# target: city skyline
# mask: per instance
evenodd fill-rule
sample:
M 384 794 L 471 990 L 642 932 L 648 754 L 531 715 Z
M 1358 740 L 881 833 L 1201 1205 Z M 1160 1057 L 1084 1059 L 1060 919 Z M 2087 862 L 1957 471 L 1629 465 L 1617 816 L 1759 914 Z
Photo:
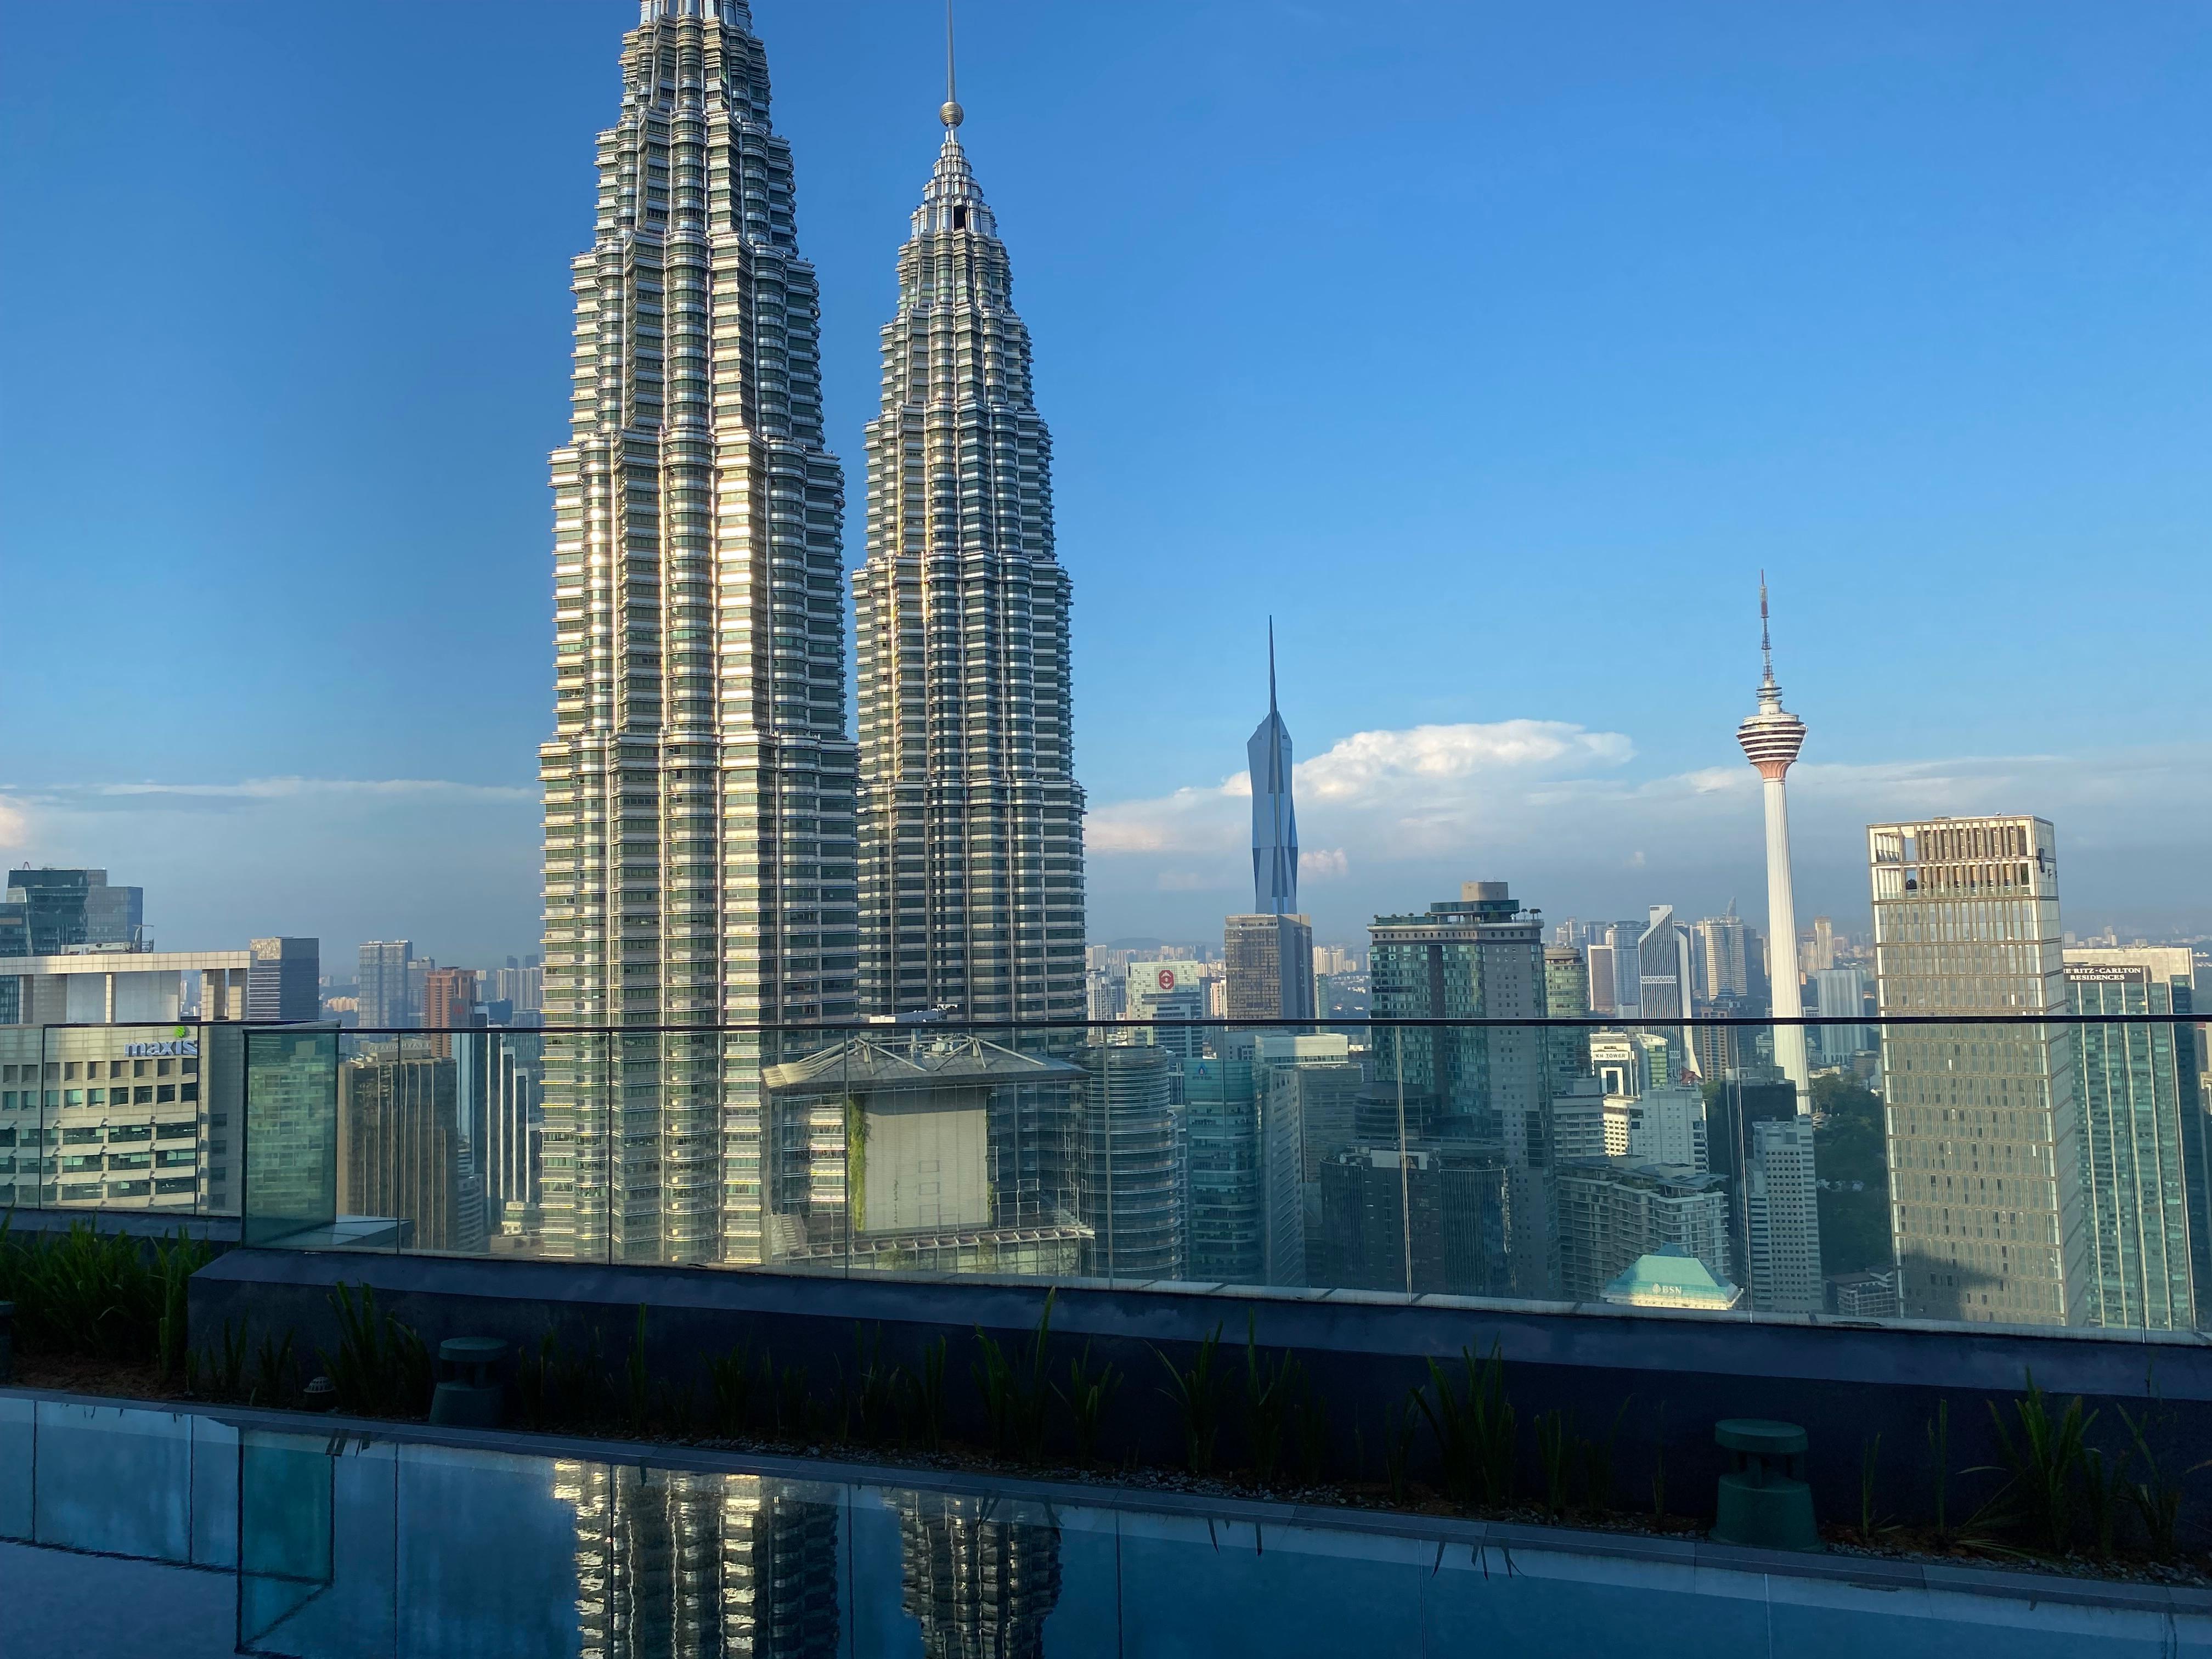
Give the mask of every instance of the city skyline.
M 1688 647 L 1656 702 L 1602 693 L 1602 676 L 1562 701 L 1555 680 L 1530 671 L 1554 629 L 1505 629 L 1469 676 L 1451 654 L 1375 649 L 1385 617 L 1366 607 L 1374 583 L 1319 580 L 1372 555 L 1364 535 L 1330 542 L 1264 507 L 1226 541 L 1218 534 L 1223 499 L 1213 475 L 1297 497 L 1249 446 L 1227 450 L 1205 481 L 1150 453 L 1111 476 L 1149 479 L 1143 524 L 1188 498 L 1207 528 L 1209 557 L 1150 563 L 1150 545 L 1127 549 L 1102 534 L 1103 469 L 1115 434 L 1102 422 L 1126 406 L 1131 382 L 1091 332 L 1066 324 L 1089 297 L 1078 266 L 1102 240 L 1156 234 L 1164 213 L 1178 228 L 1192 223 L 1191 186 L 1139 208 L 1100 192 L 1083 216 L 1042 182 L 1054 165 L 1104 170 L 1135 142 L 1146 155 L 1211 155 L 1211 174 L 1270 189 L 1266 168 L 1209 142 L 1226 109 L 1272 109 L 1309 71 L 1267 57 L 1251 82 L 1195 113 L 1164 98 L 1135 135 L 1107 145 L 1083 128 L 1107 95 L 1085 76 L 1047 109 L 1024 83 L 1024 66 L 1101 48 L 1103 78 L 1121 46 L 1073 23 L 1030 21 L 991 6 L 963 22 L 970 74 L 987 88 L 1000 213 L 1018 215 L 1027 264 L 1024 294 L 1033 315 L 1060 322 L 1054 404 L 1060 428 L 1065 556 L 1078 581 L 1137 561 L 1131 573 L 1171 570 L 1194 585 L 1179 590 L 1212 613 L 1252 592 L 1218 585 L 1248 579 L 1274 539 L 1288 553 L 1267 605 L 1285 611 L 1285 669 L 1303 701 L 1285 713 L 1307 737 L 1305 904 L 1322 939 L 1357 937 L 1365 919 L 1448 890 L 1474 866 L 1510 875 L 1529 902 L 1558 916 L 1635 913 L 1656 900 L 1686 916 L 1756 894 L 1757 836 L 1713 770 L 1729 763 L 1712 737 L 1738 698 L 1733 655 L 1704 636 L 1725 593 L 1761 560 L 1786 573 L 1793 596 L 1802 592 L 1802 666 L 1791 672 L 1801 702 L 1818 713 L 1824 763 L 1795 771 L 1798 884 L 1805 908 L 1863 933 L 1866 918 L 1854 844 L 1866 823 L 1929 811 L 1995 810 L 2031 801 L 2068 837 L 2069 918 L 2087 929 L 2115 920 L 2124 935 L 2212 925 L 2212 917 L 2153 909 L 2162 902 L 2134 873 L 2190 856 L 2203 769 L 2184 695 L 2159 693 L 2177 670 L 2128 653 L 2125 665 L 2143 690 L 2129 720 L 2134 745 L 2081 761 L 2109 723 L 2054 684 L 2016 705 L 2006 726 L 1959 698 L 1960 718 L 1937 732 L 1911 719 L 1889 683 L 1895 655 L 1929 641 L 1918 621 L 1893 635 L 1877 599 L 1885 562 L 1927 550 L 1926 525 L 1955 524 L 1963 498 L 1949 498 L 1923 524 L 1856 518 L 1847 557 L 1834 532 L 1808 531 L 1767 495 L 1744 507 L 1719 532 L 1685 518 L 1676 495 L 1631 491 L 1614 552 L 1563 563 L 1566 544 L 1543 543 L 1546 559 L 1474 560 L 1504 601 L 1541 620 L 1583 604 L 1594 574 L 1644 624 L 1673 628 Z M 493 437 L 501 456 L 466 488 L 434 477 L 425 486 L 439 563 L 372 556 L 361 541 L 381 521 L 325 522 L 310 567 L 257 582 L 242 610 L 225 575 L 204 592 L 179 590 L 177 573 L 272 574 L 258 551 L 260 499 L 225 461 L 192 482 L 195 520 L 234 523 L 242 538 L 239 559 L 191 535 L 137 536 L 107 489 L 86 492 L 82 526 L 41 528 L 44 494 L 24 488 L 33 476 L 68 480 L 32 429 L 6 453 L 27 458 L 3 483 L 18 532 L 70 548 L 76 557 L 19 560 L 19 603 L 64 604 L 88 568 L 162 594 L 176 612 L 215 622 L 207 648 L 220 654 L 236 617 L 256 617 L 268 667 L 198 679 L 213 717 L 190 743 L 144 741 L 118 712 L 143 706 L 161 672 L 159 663 L 119 663 L 115 698 L 54 702 L 47 688 L 71 683 L 33 636 L 25 641 L 28 716 L 19 726 L 0 807 L 0 848 L 15 861 L 128 867 L 168 896 L 157 919 L 176 945 L 222 943 L 282 929 L 313 933 L 342 962 L 354 942 L 398 933 L 443 960 L 493 960 L 529 948 L 534 910 L 533 791 L 519 764 L 540 722 L 548 673 L 541 615 L 480 598 L 516 587 L 515 570 L 533 587 L 543 545 L 539 487 L 517 483 L 517 458 L 541 453 L 559 401 L 544 367 L 564 298 L 546 274 L 573 253 L 573 200 L 586 145 L 609 95 L 606 46 L 627 8 L 531 10 L 528 46 L 550 70 L 520 98 L 523 168 L 511 215 L 520 270 L 531 275 L 491 289 L 526 294 L 532 319 L 474 334 L 435 370 L 401 352 L 380 372 L 349 363 L 347 380 L 380 417 L 403 385 L 433 426 L 462 377 L 505 388 L 467 418 Z M 1174 653 L 1176 630 L 1133 625 L 1129 593 L 1148 585 L 1102 580 L 1074 637 L 1078 687 L 1089 687 L 1076 737 L 1093 785 L 1092 937 L 1203 935 L 1238 885 L 1237 820 L 1249 800 L 1212 781 L 1230 774 L 1242 725 L 1243 652 Z M 911 176 L 903 144 L 890 142 L 936 74 L 937 18 L 882 12 L 860 38 L 805 9 L 760 0 L 756 25 L 780 53 L 779 109 L 819 161 L 801 181 L 828 247 L 823 300 L 828 447 L 858 453 L 859 387 L 872 388 L 889 210 L 910 208 Z M 1836 25 L 1763 26 L 1724 54 L 1711 79 L 1696 84 L 1714 113 L 1766 121 L 1812 171 L 1814 206 L 1790 223 L 1808 234 L 1826 228 L 1836 204 L 1877 180 L 1924 210 L 1923 189 L 1878 148 L 1819 163 L 1802 146 L 1830 129 L 1821 97 L 1846 87 Z M 1527 141 L 1551 134 L 1594 94 L 1558 42 L 1533 24 L 1498 43 L 1551 73 L 1539 99 L 1437 89 L 1424 120 L 1489 123 L 1503 142 L 1474 148 L 1501 203 L 1487 217 L 1525 237 L 1548 199 L 1526 170 Z M 2030 28 L 1987 94 L 2002 125 L 2055 113 L 2078 116 L 2090 96 L 2050 68 L 2087 40 L 2128 63 L 2205 46 L 2201 30 L 2152 37 L 2102 31 L 2086 23 Z M 2164 517 L 2128 517 L 2143 467 L 2162 477 L 2165 448 L 2145 451 L 2132 428 L 2128 489 L 2118 489 L 2117 455 L 2069 424 L 2049 422 L 2029 436 L 2084 441 L 2069 453 L 2082 501 L 2096 500 L 2108 514 L 2094 534 L 2127 540 L 2137 571 L 2184 597 L 2194 571 L 2168 570 L 2172 487 Z M 404 718 L 363 727 L 353 711 L 405 708 L 404 698 L 359 693 L 420 670 L 407 647 L 388 661 L 365 654 L 356 629 L 394 637 L 392 605 L 434 607 L 436 625 L 397 631 L 483 675 L 477 716 L 447 733 L 435 722 Z M 2069 641 L 2069 669 L 2095 672 L 2103 649 L 2057 613 L 2021 612 L 2007 643 L 1945 639 L 1945 652 L 1913 654 L 1916 698 L 1942 694 L 1949 657 L 1963 687 L 2033 641 Z M 1735 150 L 1698 149 L 1659 173 L 1608 185 L 1596 162 L 1624 153 L 1620 127 L 1595 125 L 1573 158 L 1572 185 L 1597 205 L 1635 209 L 1645 197 L 1702 178 L 1759 182 Z M 137 40 L 161 41 L 214 89 L 254 74 L 283 78 L 270 53 L 301 48 L 245 37 L 220 18 L 184 23 L 148 12 Z M 432 96 L 448 70 L 421 52 L 430 14 L 398 7 L 349 23 L 349 54 L 407 56 L 374 76 L 383 96 Z M 1394 337 L 1438 316 L 1438 274 L 1464 263 L 1385 203 L 1362 209 L 1410 284 L 1399 296 Z M 1382 108 L 1419 46 L 1446 45 L 1458 26 L 1415 14 L 1412 40 L 1337 71 L 1337 92 L 1354 110 Z M 2151 81 L 2133 87 L 2130 121 L 2059 182 L 2091 195 L 2101 168 L 2133 156 L 2166 119 L 2166 89 Z M 398 222 L 379 197 L 380 123 L 361 122 L 319 150 L 341 173 L 363 182 L 361 224 Z M 289 369 L 251 354 L 215 389 L 219 400 L 258 388 L 262 407 L 295 411 L 303 389 Z M 1746 102 L 1753 65 L 1787 46 L 1810 52 L 1783 114 Z M 2092 533 L 2061 514 L 2025 536 L 2001 512 L 1976 533 L 2010 538 L 2015 554 L 2032 566 Z M 2071 250 L 2033 239 L 2014 266 L 2020 303 L 2051 303 Z M 57 224 L 101 209 L 100 178 L 58 172 L 73 193 L 48 199 L 27 175 L 13 188 Z M 2026 180 L 1978 148 L 1966 156 L 1998 213 L 2026 212 Z M 1149 19 L 1148 59 L 1164 37 L 1201 47 L 1198 61 L 1226 46 L 1218 20 Z M 1376 801 L 1419 788 L 1417 826 L 1433 833 L 1434 849 L 1386 857 L 1404 837 Z M 1700 234 L 1750 234 L 1747 222 L 1722 210 L 1687 226 L 1665 244 L 1679 261 L 1700 257 Z M 1692 98 L 1668 92 L 1678 62 L 1662 52 L 1646 70 L 1610 57 L 1641 99 Z M 1942 131 L 1935 82 L 1905 76 L 1904 131 Z M 1249 373 L 1243 331 L 1211 327 L 1194 362 Z M 27 306 L 45 332 L 71 338 L 73 295 L 34 287 Z M 1907 258 L 1930 258 L 1924 239 L 1898 237 L 1863 255 L 1870 275 L 1904 276 Z M 357 586 L 340 604 L 324 587 L 327 565 L 392 574 L 388 595 Z M 20 383 L 48 385 L 38 343 L 10 332 L 0 343 Z M 1981 410 L 2004 368 L 1955 366 L 1951 395 Z M 1434 562 L 1389 569 L 1448 605 L 1462 590 Z M 1422 176 L 1420 148 L 1386 125 L 1373 138 L 1407 179 Z M 1649 458 L 1617 421 L 1601 427 L 1595 453 L 1630 467 Z M 1972 30 L 1936 26 L 1923 45 L 1934 64 L 1966 61 Z M 1443 380 L 1392 368 L 1394 386 L 1425 419 Z M 1221 275 L 1246 230 L 1233 215 L 1192 277 Z M 214 111 L 171 125 L 180 155 L 208 143 L 224 117 Z M 495 5 L 439 21 L 440 30 L 516 32 Z M 1781 283 L 1760 316 L 1771 328 L 1798 305 L 1833 299 Z M 1673 549 L 1668 594 L 1658 593 L 1634 565 L 1636 550 Z M 1844 399 L 1860 446 L 1881 441 L 1871 404 Z M 1169 722 L 1144 717 L 1146 703 L 1172 684 L 1188 714 Z M 1401 519 L 1433 548 L 1429 510 L 1417 491 Z M 327 337 L 329 322 L 306 313 L 279 325 L 289 337 Z M 1555 464 L 1534 474 L 1555 507 L 1572 493 Z M 349 303 L 351 274 L 333 265 L 321 274 L 332 304 Z M 1162 342 L 1190 343 L 1138 295 L 1137 316 L 1152 319 Z M 57 34 L 52 51 L 23 56 L 64 65 L 83 43 Z M 1765 483 L 1749 430 L 1729 455 Z M 153 410 L 173 394 L 158 364 L 143 380 Z M 1661 348 L 1641 317 L 1620 334 L 1648 355 Z M 2160 428 L 2175 457 L 2199 447 L 2176 422 Z M 2134 245 L 2106 249 L 2112 281 L 2132 268 Z M 315 625 L 287 630 L 272 621 L 313 603 Z M 13 111 L 33 118 L 44 94 L 25 87 Z M 256 675 L 289 673 L 285 695 L 270 696 Z M 1702 864 L 1692 854 L 1725 825 L 1719 854 Z M 1490 530 L 1526 529 L 1525 501 Z M 56 431 L 69 430 L 72 405 L 61 382 Z M 64 75 L 75 99 L 109 95 Z M 234 507 L 210 512 L 210 490 L 234 491 Z M 1182 85 L 1176 65 L 1157 70 L 1164 92 Z M 2180 172 L 2154 171 L 2158 189 L 2179 189 Z M 368 82 L 341 82 L 340 100 L 367 95 Z M 118 131 L 153 113 L 114 110 Z M 2140 351 L 2133 336 L 2102 343 L 2112 350 Z M 376 428 L 346 427 L 374 452 Z M 286 654 L 312 636 L 312 662 Z M 1852 468 L 1855 489 L 1870 469 L 1863 453 Z M 409 201 L 409 211 L 442 212 L 441 204 Z M 848 535 L 846 568 L 857 562 L 858 537 Z M 33 38 L 43 20 L 10 20 Z

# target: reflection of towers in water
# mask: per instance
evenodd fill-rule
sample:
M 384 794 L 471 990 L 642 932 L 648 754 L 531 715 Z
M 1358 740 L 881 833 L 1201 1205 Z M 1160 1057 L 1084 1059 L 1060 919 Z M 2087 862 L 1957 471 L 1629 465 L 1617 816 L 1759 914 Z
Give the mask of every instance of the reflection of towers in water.
M 560 1461 L 555 1464 L 554 1496 L 575 1506 L 579 1654 L 585 1659 L 720 1659 L 725 1656 L 832 1656 L 839 1652 L 839 1539 L 836 1506 L 799 1495 L 789 1485 L 754 1476 L 686 1473 Z
M 1061 1578 L 1059 1530 L 1041 1507 L 970 1498 L 913 1493 L 897 1498 L 903 1558 L 903 1608 L 920 1622 L 926 1659 L 1026 1659 L 1043 1654 L 1042 1626 L 1057 1604 Z

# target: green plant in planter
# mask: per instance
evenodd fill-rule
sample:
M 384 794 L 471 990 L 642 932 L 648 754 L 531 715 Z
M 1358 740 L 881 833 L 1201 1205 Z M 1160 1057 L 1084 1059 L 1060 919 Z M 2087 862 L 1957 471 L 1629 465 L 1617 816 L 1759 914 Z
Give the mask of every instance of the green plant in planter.
M 335 1286 L 331 1300 L 338 1319 L 339 1340 L 336 1353 L 317 1351 L 322 1367 L 335 1385 L 339 1408 L 374 1415 L 418 1415 L 427 1412 L 433 1379 L 426 1346 L 413 1329 L 378 1309 L 373 1288 L 361 1285 L 358 1301 L 343 1281 Z
M 524 1346 L 518 1355 L 516 1371 L 516 1392 L 520 1419 L 525 1426 L 534 1430 L 550 1427 L 554 1417 L 553 1380 L 557 1370 L 560 1338 L 557 1330 L 549 1326 L 534 1347 Z
M 1465 1389 L 1456 1391 L 1448 1373 L 1432 1358 L 1427 1362 L 1431 1382 L 1428 1389 L 1416 1392 L 1414 1398 L 1436 1440 L 1447 1495 L 1458 1502 L 1501 1506 L 1512 1501 L 1516 1444 L 1516 1412 L 1505 1395 L 1501 1348 L 1495 1344 L 1489 1359 L 1477 1362 L 1470 1347 L 1462 1351 Z
M 264 1334 L 258 1346 L 248 1404 L 281 1408 L 290 1402 L 297 1387 L 297 1369 L 294 1360 L 295 1334 L 288 1329 L 279 1344 L 271 1334 Z
M 131 1363 L 154 1362 L 172 1376 L 186 1352 L 183 1286 L 192 1273 L 213 1258 L 211 1247 L 179 1231 L 171 1238 L 148 1241 L 126 1234 L 100 1235 L 88 1223 L 74 1223 L 64 1235 L 15 1235 L 12 1213 L 0 1218 L 0 1299 L 15 1303 L 18 1341 L 27 1352 L 45 1352 Z
M 1410 1390 L 1394 1412 L 1386 1409 L 1383 1425 L 1383 1452 L 1385 1482 L 1390 1503 L 1401 1506 L 1407 1501 L 1412 1448 L 1419 1420 L 1419 1390 Z
M 1632 1396 L 1622 1400 L 1604 1439 L 1577 1437 L 1577 1445 L 1584 1509 L 1593 1516 L 1604 1514 L 1613 1508 L 1615 1499 L 1614 1453 L 1621 1423 L 1632 1400 Z
M 1876 1510 L 1876 1493 L 1881 1434 L 1878 1432 L 1869 1438 L 1863 1439 L 1861 1463 L 1859 1504 L 1858 1540 L 1862 1545 L 1872 1545 L 1880 1535 L 1893 1532 L 1895 1528 L 1879 1519 Z
M 244 1398 L 249 1353 L 249 1336 L 246 1326 L 225 1321 L 216 1344 L 206 1349 L 204 1360 L 198 1354 L 187 1353 L 185 1380 L 187 1392 L 218 1401 L 234 1401 Z
M 1926 1424 L 1925 1437 L 1929 1454 L 1936 1539 L 1940 1547 L 1947 1546 L 1953 1540 L 1948 1518 L 1950 1474 L 1950 1440 L 1948 1400 L 1939 1399 L 1936 1412 Z
M 2139 1419 L 2122 1407 L 2116 1408 L 2130 1437 L 2131 1452 L 2143 1475 L 2126 1484 L 2124 1497 L 2141 1521 L 2151 1553 L 2158 1560 L 2167 1563 L 2176 1559 L 2179 1512 L 2183 1495 L 2181 1479 L 2212 1465 L 2212 1459 L 2176 1474 L 2154 1448 L 2149 1433 L 2154 1419 L 2148 1408 Z
M 1121 1382 L 1118 1369 L 1109 1364 L 1095 1371 L 1091 1369 L 1091 1348 L 1087 1342 L 1080 1354 L 1069 1362 L 1067 1387 L 1054 1384 L 1054 1390 L 1069 1413 L 1077 1460 L 1083 1468 L 1094 1466 L 1105 1412 Z
M 1301 1376 L 1299 1393 L 1293 1409 L 1292 1449 L 1296 1458 L 1298 1480 L 1304 1486 L 1319 1485 L 1326 1477 L 1329 1461 L 1329 1422 L 1325 1403 L 1307 1376 Z
M 1220 1380 L 1215 1369 L 1222 1328 L 1218 1324 L 1199 1345 L 1194 1363 L 1188 1370 L 1179 1368 L 1155 1346 L 1154 1352 L 1169 1376 L 1169 1385 L 1158 1391 L 1176 1404 L 1183 1430 L 1187 1467 L 1193 1474 L 1204 1476 L 1212 1472 L 1221 1416 Z
M 2063 1553 L 2070 1540 L 2075 1518 L 2075 1487 L 2082 1470 L 2086 1433 L 2097 1418 L 2077 1395 L 2062 1412 L 2053 1413 L 2046 1395 L 2033 1382 L 2032 1370 L 2025 1373 L 2026 1394 L 2014 1403 L 2014 1423 L 2008 1425 L 1995 1401 L 1987 1403 L 2003 1463 L 1988 1468 L 2009 1477 L 1992 1505 L 1999 1519 L 2024 1529 L 2033 1546 L 2054 1553 Z
M 902 1373 L 898 1406 L 902 1436 L 908 1443 L 933 1452 L 942 1446 L 946 1405 L 945 1376 L 948 1342 L 942 1335 L 924 1345 L 919 1365 L 913 1371 Z
M 906 1382 L 903 1367 L 885 1364 L 881 1356 L 881 1325 L 865 1328 L 856 1322 L 854 1328 L 854 1362 L 852 1377 L 848 1381 L 840 1369 L 839 1406 L 841 1433 L 869 1444 L 880 1444 L 892 1437 Z
M 765 1407 L 773 1407 L 769 1398 L 774 1384 L 773 1357 L 763 1352 L 757 1366 L 747 1346 L 741 1343 L 708 1361 L 709 1418 L 714 1433 L 726 1437 L 738 1437 L 754 1431 L 757 1413 Z
M 2116 1457 L 2109 1458 L 2101 1448 L 2084 1446 L 2081 1455 L 2082 1485 L 2094 1554 L 2100 1559 L 2109 1559 L 2113 1553 L 2118 1520 L 2127 1501 L 2127 1468 L 2132 1449 L 2123 1449 Z
M 1256 1316 L 1248 1314 L 1248 1335 L 1244 1357 L 1244 1396 L 1247 1439 L 1257 1485 L 1272 1487 L 1281 1466 L 1295 1408 L 1304 1389 L 1304 1367 L 1292 1353 L 1284 1352 L 1264 1360 L 1255 1345 Z
M 805 1366 L 794 1365 L 783 1368 L 778 1376 L 776 1403 L 776 1429 L 785 1437 L 802 1440 L 811 1437 L 817 1430 L 817 1413 L 811 1395 L 810 1374 Z
M 1547 1518 L 1555 1522 L 1563 1519 L 1567 1510 L 1570 1475 L 1578 1443 L 1571 1430 L 1572 1415 L 1563 1408 L 1553 1408 L 1540 1413 L 1532 1420 L 1545 1486 L 1544 1510 Z
M 647 1361 L 647 1310 L 644 1304 L 637 1305 L 632 1340 L 624 1370 L 624 1413 L 626 1423 L 633 1434 L 644 1435 L 648 1427 L 652 1401 Z
M 978 1355 L 970 1373 L 982 1398 L 996 1449 L 1000 1455 L 1035 1461 L 1042 1455 L 1047 1399 L 1051 1386 L 1047 1370 L 1050 1327 L 1057 1289 L 1048 1291 L 1037 1330 L 1026 1354 L 1005 1350 L 978 1327 L 975 1331 Z

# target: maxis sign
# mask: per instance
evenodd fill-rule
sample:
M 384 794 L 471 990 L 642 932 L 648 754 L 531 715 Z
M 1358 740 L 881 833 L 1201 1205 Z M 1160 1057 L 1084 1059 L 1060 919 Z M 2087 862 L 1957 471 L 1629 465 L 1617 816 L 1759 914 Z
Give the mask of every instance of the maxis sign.
M 199 1044 L 196 1039 L 177 1039 L 125 1044 L 124 1052 L 126 1058 L 197 1058 L 199 1054 Z

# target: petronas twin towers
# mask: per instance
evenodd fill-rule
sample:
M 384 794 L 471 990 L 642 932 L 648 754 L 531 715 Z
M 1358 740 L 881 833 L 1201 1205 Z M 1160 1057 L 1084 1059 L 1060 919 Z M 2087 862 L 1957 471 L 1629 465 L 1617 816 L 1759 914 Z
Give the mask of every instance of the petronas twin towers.
M 946 102 L 943 146 L 899 259 L 899 313 L 883 331 L 883 408 L 867 429 L 867 563 L 854 576 L 860 740 L 847 737 L 841 465 L 824 446 L 817 277 L 796 247 L 792 153 L 769 125 L 767 64 L 744 0 L 642 0 L 640 25 L 623 40 L 621 114 L 599 140 L 596 239 L 571 265 L 576 320 L 570 442 L 555 453 L 556 735 L 539 750 L 544 801 L 547 1024 L 633 1029 L 548 1042 L 544 1225 L 550 1250 L 627 1260 L 761 1261 L 772 1173 L 793 1157 L 760 1098 L 759 1066 L 781 1052 L 774 1033 L 729 1036 L 718 1028 L 827 1024 L 940 1006 L 975 1020 L 1079 1018 L 1083 1011 L 1082 791 L 1072 776 L 1067 577 L 1054 556 L 1048 434 L 1031 399 L 1029 337 L 1011 307 L 1008 258 L 957 139 L 958 105 Z

